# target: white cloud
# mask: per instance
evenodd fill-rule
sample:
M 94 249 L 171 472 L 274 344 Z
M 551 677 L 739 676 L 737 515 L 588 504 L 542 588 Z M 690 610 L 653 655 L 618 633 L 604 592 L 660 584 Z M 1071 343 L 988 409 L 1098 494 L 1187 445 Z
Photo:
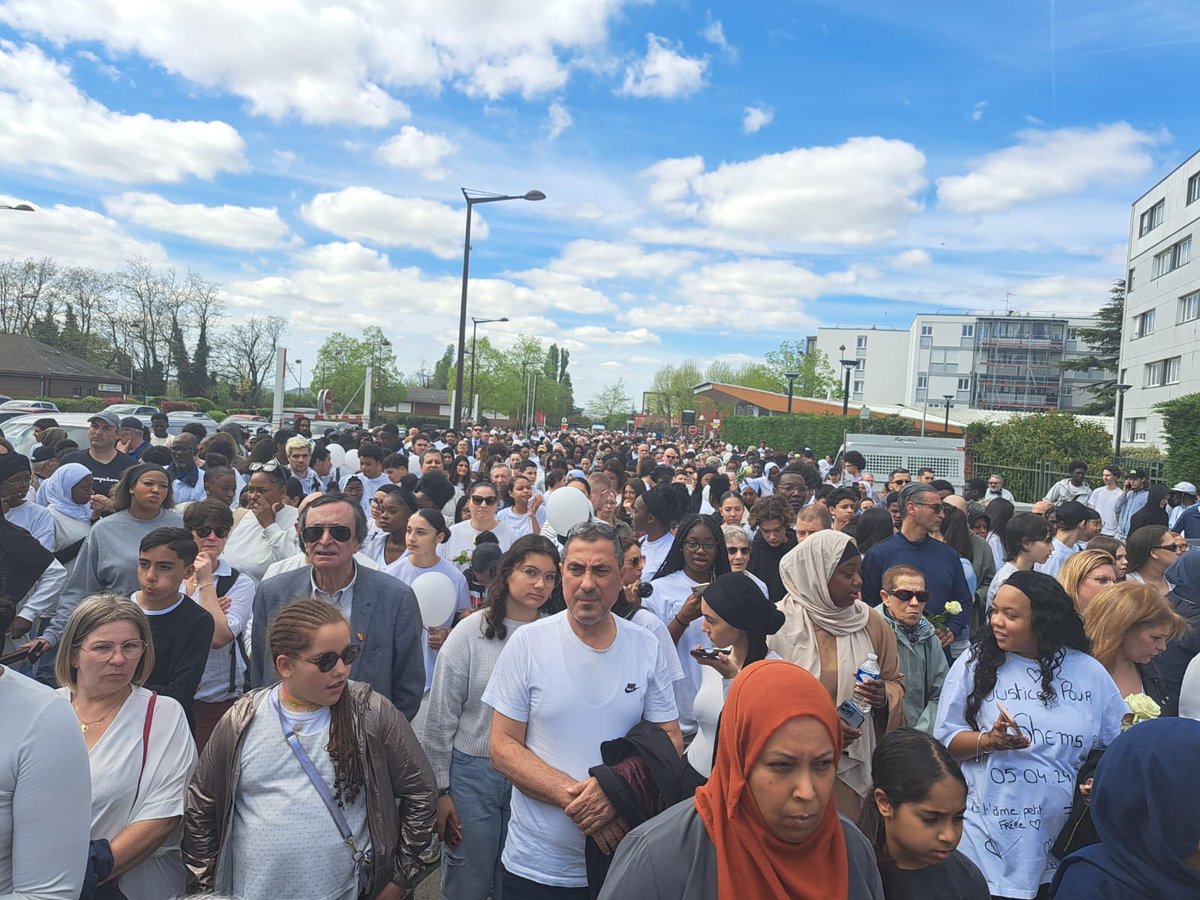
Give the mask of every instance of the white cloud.
M 242 171 L 244 144 L 236 129 L 222 121 L 165 121 L 143 113 L 130 115 L 115 112 L 82 94 L 71 81 L 69 66 L 49 59 L 36 45 L 18 46 L 8 41 L 0 41 L 0 130 L 0 157 L 10 166 L 51 167 L 123 183 L 178 182 L 190 177 L 210 179 L 223 170 Z
M 771 124 L 774 118 L 774 110 L 767 107 L 758 107 L 746 106 L 744 110 L 744 115 L 742 127 L 743 133 L 752 134 L 757 132 L 767 125 Z
M 645 57 L 627 66 L 623 84 L 619 92 L 633 97 L 671 99 L 690 96 L 704 87 L 708 61 L 705 57 L 689 57 L 680 52 L 680 46 L 652 33 L 647 35 L 647 51 Z
M 910 249 L 884 259 L 884 264 L 894 269 L 907 270 L 928 267 L 932 261 L 928 252 L 921 249 Z
M 570 113 L 561 102 L 555 101 L 548 107 L 547 139 L 552 142 L 558 138 L 565 130 L 573 125 L 573 118 Z
M 777 240 L 824 245 L 861 245 L 892 239 L 923 206 L 919 196 L 926 186 L 924 155 L 910 143 L 878 137 L 855 137 L 836 147 L 796 148 L 783 153 L 765 155 L 745 162 L 723 163 L 715 170 L 706 172 L 701 157 L 660 161 L 641 173 L 651 179 L 650 201 L 677 215 L 692 215 L 713 227 Z
M 421 0 L 344 0 L 335 4 L 312 0 L 265 4 L 233 0 L 210 0 L 204 4 L 173 2 L 149 4 L 68 0 L 12 0 L 0 8 L 0 21 L 24 32 L 42 35 L 57 44 L 99 42 L 112 54 L 136 54 L 204 88 L 226 90 L 246 99 L 252 113 L 276 119 L 293 117 L 320 124 L 343 122 L 378 127 L 409 118 L 409 110 L 394 94 L 415 89 L 436 92 L 449 85 L 494 100 L 511 92 L 528 97 L 561 89 L 577 57 L 603 50 L 608 37 L 608 26 L 629 0 L 546 3 L 541 0 L 512 0 L 491 4 L 462 0 L 432 3 Z
M 335 192 L 318 194 L 301 209 L 301 215 L 308 222 L 342 238 L 388 246 L 406 246 L 426 251 L 442 259 L 453 259 L 462 253 L 463 220 L 462 211 L 447 205 L 424 199 L 396 197 L 370 187 L 356 186 Z M 476 210 L 472 227 L 472 237 L 482 239 L 487 237 L 487 226 Z
M 110 214 L 144 226 L 212 244 L 243 249 L 271 248 L 281 246 L 288 234 L 288 228 L 275 208 L 243 207 L 228 205 L 213 207 L 196 204 L 177 204 L 157 194 L 128 192 L 119 196 L 106 198 L 103 203 Z
M 1018 144 L 989 154 L 976 161 L 972 170 L 967 175 L 938 178 L 938 204 L 956 212 L 969 213 L 992 212 L 1034 200 L 1077 193 L 1095 184 L 1115 185 L 1135 182 L 1150 171 L 1153 161 L 1146 149 L 1160 141 L 1163 137 L 1138 130 L 1123 122 L 1087 128 L 1067 128 L 1049 131 L 1031 129 L 1018 132 Z
M 160 243 L 134 239 L 126 233 L 118 222 L 96 211 L 63 205 L 38 207 L 36 213 L 0 212 L 0 257 L 25 258 L 52 257 L 62 265 L 94 267 L 103 271 L 111 271 L 128 258 L 141 257 L 156 266 L 168 264 L 167 254 Z M 2 198 L 9 204 L 29 202 L 27 198 Z
M 383 143 L 376 152 L 376 157 L 397 168 L 418 170 L 426 179 L 441 180 L 447 173 L 440 165 L 442 159 L 457 152 L 458 146 L 443 134 L 431 134 L 409 125 L 404 125 L 398 133 Z
M 567 329 L 559 333 L 565 338 L 575 340 L 585 344 L 618 345 L 638 345 L 661 344 L 661 338 L 656 334 L 645 328 L 638 328 L 625 331 L 615 331 L 603 326 L 581 326 Z
M 521 274 L 523 280 L 545 282 L 551 280 L 574 283 L 585 283 L 625 277 L 644 279 L 649 278 L 664 278 L 679 272 L 699 258 L 698 254 L 688 251 L 662 251 L 646 253 L 640 246 L 632 243 L 584 239 L 571 242 L 563 250 L 559 257 L 544 268 Z
M 974 104 L 970 117 L 972 121 L 977 122 L 982 120 L 984 115 L 984 111 L 987 106 L 987 101 L 979 101 Z
M 737 48 L 733 47 L 728 41 L 725 34 L 720 20 L 710 20 L 702 33 L 705 39 L 715 46 L 729 59 L 736 59 L 738 54 Z

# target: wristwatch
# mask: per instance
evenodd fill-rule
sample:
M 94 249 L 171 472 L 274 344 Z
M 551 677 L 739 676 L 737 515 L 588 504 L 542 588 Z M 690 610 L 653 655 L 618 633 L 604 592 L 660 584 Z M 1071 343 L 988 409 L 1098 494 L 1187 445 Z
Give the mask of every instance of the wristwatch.
M 450 788 L 448 787 L 438 789 L 437 796 L 438 797 L 448 796 L 450 793 Z

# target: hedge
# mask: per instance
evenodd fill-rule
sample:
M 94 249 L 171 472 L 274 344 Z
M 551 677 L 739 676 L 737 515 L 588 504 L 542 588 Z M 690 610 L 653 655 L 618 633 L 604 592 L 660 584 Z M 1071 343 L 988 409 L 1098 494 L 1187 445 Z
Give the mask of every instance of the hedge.
M 724 417 L 722 421 L 721 436 L 724 440 L 744 448 L 749 445 L 764 446 L 789 451 L 799 447 L 810 447 L 818 458 L 827 455 L 836 455 L 842 444 L 844 433 L 861 433 L 906 435 L 914 433 L 912 422 L 898 416 L 872 417 L 864 422 L 856 416 L 845 417 L 829 414 L 797 414 L 765 417 L 741 416 Z
M 1158 404 L 1154 409 L 1163 416 L 1163 427 L 1167 448 L 1167 480 L 1171 482 L 1186 480 L 1193 481 L 1200 475 L 1200 393 L 1193 393 Z

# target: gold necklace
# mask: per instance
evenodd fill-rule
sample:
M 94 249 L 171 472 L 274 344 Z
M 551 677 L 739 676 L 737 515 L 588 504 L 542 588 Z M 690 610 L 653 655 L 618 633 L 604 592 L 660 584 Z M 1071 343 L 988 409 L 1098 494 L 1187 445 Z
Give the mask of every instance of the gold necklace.
M 85 722 L 80 718 L 76 712 L 77 718 L 79 718 L 81 731 L 85 734 L 88 733 L 89 729 L 98 725 L 103 722 L 118 709 L 123 705 L 125 698 L 122 698 L 117 704 L 112 707 L 100 718 L 91 722 Z
M 321 704 L 305 701 L 294 697 L 281 686 L 280 693 L 280 698 L 286 708 L 298 712 L 312 712 L 320 708 Z

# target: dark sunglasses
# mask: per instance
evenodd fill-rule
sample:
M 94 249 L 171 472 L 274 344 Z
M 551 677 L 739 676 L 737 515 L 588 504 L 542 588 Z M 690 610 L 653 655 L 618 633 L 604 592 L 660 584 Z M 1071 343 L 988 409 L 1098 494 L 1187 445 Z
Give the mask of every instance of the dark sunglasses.
M 273 459 L 265 462 L 252 462 L 247 469 L 251 472 L 263 471 L 270 472 L 276 471 L 281 466 L 277 460 Z
M 361 653 L 361 646 L 357 644 L 350 644 L 340 654 L 330 650 L 315 657 L 297 655 L 293 657 L 310 663 L 316 666 L 320 673 L 328 673 L 334 668 L 339 660 L 345 663 L 347 667 L 352 666 Z
M 496 505 L 498 501 L 498 498 L 494 496 L 488 496 L 474 495 L 470 497 L 470 502 L 477 505 Z
M 334 525 L 314 525 L 304 527 L 301 532 L 301 536 L 306 544 L 314 544 L 321 540 L 327 530 L 334 541 L 341 543 L 348 542 L 352 536 L 352 529 L 348 526 L 336 524 Z
M 213 534 L 220 539 L 225 539 L 228 535 L 231 529 L 220 526 L 212 526 L 204 525 L 192 529 L 193 534 L 200 538 L 206 538 Z
M 914 599 L 918 600 L 921 604 L 926 604 L 930 597 L 930 593 L 925 590 L 914 591 L 907 589 L 898 589 L 900 590 L 891 591 L 890 594 L 906 604 L 910 602 Z

